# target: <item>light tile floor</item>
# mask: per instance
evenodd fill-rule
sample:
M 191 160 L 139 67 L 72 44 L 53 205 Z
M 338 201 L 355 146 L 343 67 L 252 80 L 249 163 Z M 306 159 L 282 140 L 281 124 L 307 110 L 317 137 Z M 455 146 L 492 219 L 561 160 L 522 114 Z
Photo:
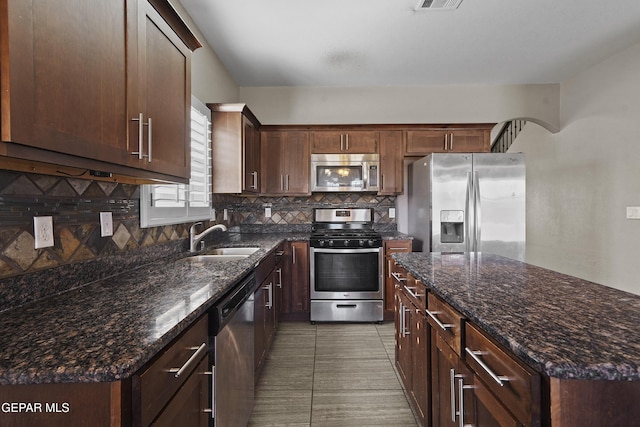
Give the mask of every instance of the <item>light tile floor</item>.
M 394 368 L 394 328 L 392 323 L 380 325 L 370 324 L 335 324 L 281 323 L 257 386 L 255 407 L 248 426 L 309 426 L 313 427 L 328 426 L 417 426 L 416 422 Z

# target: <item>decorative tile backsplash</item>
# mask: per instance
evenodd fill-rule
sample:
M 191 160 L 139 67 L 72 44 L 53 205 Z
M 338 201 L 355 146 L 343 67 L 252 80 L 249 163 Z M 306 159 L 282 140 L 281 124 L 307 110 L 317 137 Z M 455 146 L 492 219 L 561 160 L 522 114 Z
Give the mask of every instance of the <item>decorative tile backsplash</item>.
M 173 241 L 186 240 L 191 223 L 141 229 L 139 223 L 140 190 L 136 185 L 5 171 L 0 171 L 0 279 L 74 263 L 116 255 Z M 215 222 L 224 223 L 230 227 L 239 226 L 242 231 L 257 232 L 275 229 L 297 231 L 306 229 L 312 221 L 313 207 L 370 207 L 375 209 L 375 222 L 378 227 L 395 229 L 395 220 L 388 217 L 388 208 L 395 206 L 395 197 L 356 193 L 319 193 L 308 197 L 251 197 L 228 195 L 214 195 Z M 52 216 L 54 227 L 54 247 L 34 250 L 33 216 Z M 100 237 L 99 214 L 102 210 L 112 212 L 114 232 L 112 237 Z M 264 207 L 271 207 L 272 217 L 265 218 Z M 223 221 L 224 209 L 227 209 L 228 219 Z

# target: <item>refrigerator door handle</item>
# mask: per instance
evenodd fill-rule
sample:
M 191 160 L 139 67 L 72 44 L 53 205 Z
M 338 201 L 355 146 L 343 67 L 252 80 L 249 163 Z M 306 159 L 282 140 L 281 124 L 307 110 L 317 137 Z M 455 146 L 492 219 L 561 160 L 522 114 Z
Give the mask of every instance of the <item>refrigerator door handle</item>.
M 472 240 L 474 236 L 471 236 L 470 231 L 474 229 L 473 225 L 469 223 L 471 222 L 475 214 L 472 212 L 474 204 L 473 198 L 475 193 L 473 187 L 472 172 L 467 172 L 467 185 L 466 190 L 465 213 L 464 235 L 465 241 L 465 251 L 468 252 L 472 251 L 474 246 Z
M 481 203 L 480 186 L 479 173 L 475 171 L 474 187 L 475 195 L 474 199 L 475 221 L 475 240 L 474 251 L 477 251 L 481 248 L 479 248 L 481 240 Z

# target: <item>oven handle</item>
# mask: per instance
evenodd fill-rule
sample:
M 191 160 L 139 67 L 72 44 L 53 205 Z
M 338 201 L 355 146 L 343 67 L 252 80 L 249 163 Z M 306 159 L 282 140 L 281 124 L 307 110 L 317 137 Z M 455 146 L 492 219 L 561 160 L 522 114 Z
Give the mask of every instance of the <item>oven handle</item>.
M 336 307 L 339 308 L 357 308 L 357 304 L 336 304 Z
M 343 254 L 352 253 L 380 253 L 382 249 L 381 247 L 373 248 L 319 248 L 311 247 L 311 251 L 317 253 L 345 253 Z

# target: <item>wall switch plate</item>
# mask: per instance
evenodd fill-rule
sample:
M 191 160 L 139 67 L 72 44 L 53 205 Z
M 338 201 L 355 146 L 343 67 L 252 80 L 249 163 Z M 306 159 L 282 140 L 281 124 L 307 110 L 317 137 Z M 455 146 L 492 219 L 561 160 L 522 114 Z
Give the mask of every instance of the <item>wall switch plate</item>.
M 113 227 L 112 212 L 100 212 L 100 217 L 101 235 L 102 237 L 109 236 L 113 236 Z
M 270 207 L 265 207 L 265 211 L 264 212 L 265 218 L 270 218 L 272 216 L 271 209 Z
M 389 219 L 390 217 L 392 219 L 396 217 L 396 209 L 394 208 L 389 208 Z
M 51 216 L 44 216 L 40 217 L 34 217 L 34 227 L 35 249 L 44 248 L 54 246 L 53 225 Z
M 640 219 L 640 207 L 636 206 L 637 207 L 627 207 L 626 210 L 626 218 L 629 219 Z
M 225 208 L 223 211 L 223 220 L 227 221 L 228 219 L 228 209 Z

